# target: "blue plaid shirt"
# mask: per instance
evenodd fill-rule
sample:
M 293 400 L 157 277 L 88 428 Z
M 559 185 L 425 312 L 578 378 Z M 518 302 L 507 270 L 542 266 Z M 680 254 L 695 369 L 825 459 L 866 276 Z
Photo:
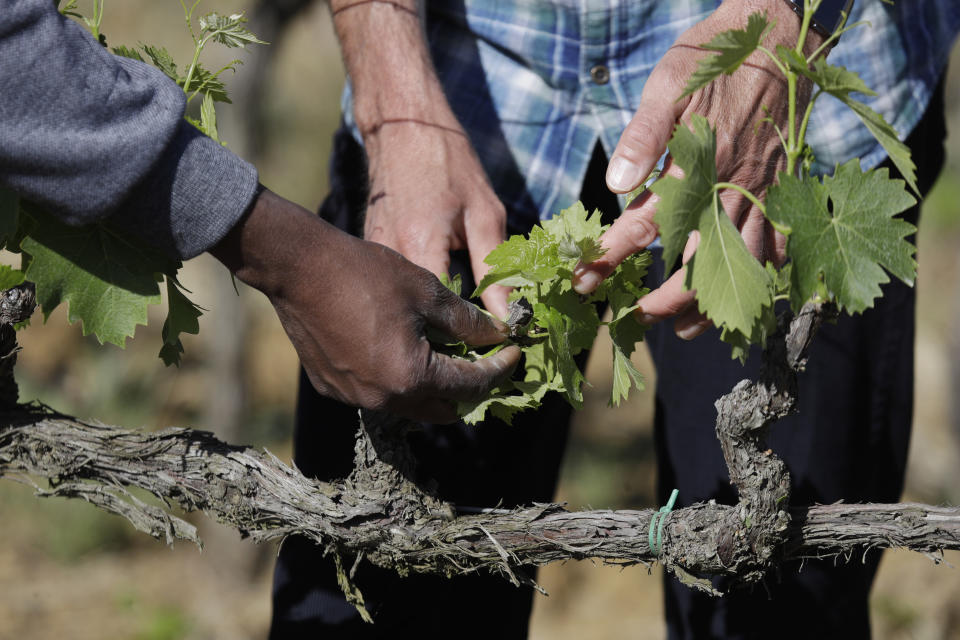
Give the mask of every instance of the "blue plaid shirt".
M 592 152 L 598 140 L 609 156 L 637 107 L 650 72 L 681 32 L 708 16 L 720 3 L 713 0 L 556 0 L 551 2 L 524 0 L 441 0 L 428 2 L 427 33 L 437 72 L 453 109 L 466 130 L 493 185 L 508 211 L 511 230 L 523 229 L 538 218 L 546 218 L 577 200 Z M 960 25 L 960 4 L 954 0 L 899 0 L 893 7 L 878 0 L 857 0 L 850 19 L 872 23 L 846 33 L 830 55 L 830 62 L 855 70 L 878 95 L 866 101 L 906 137 L 920 119 L 946 65 L 953 40 Z M 830 96 L 823 96 L 814 109 L 808 134 L 821 173 L 853 157 L 860 157 L 865 167 L 877 166 L 886 155 L 852 112 Z M 342 98 L 346 121 L 360 141 L 352 116 L 350 85 Z M 591 68 L 601 64 L 609 68 L 609 81 L 601 84 L 591 80 Z

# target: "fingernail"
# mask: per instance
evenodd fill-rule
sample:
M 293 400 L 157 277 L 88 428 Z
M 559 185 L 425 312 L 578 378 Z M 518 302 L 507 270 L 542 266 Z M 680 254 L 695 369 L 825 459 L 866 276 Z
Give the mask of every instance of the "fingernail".
M 588 294 L 594 291 L 602 280 L 601 276 L 597 272 L 584 268 L 579 267 L 574 271 L 573 282 L 573 289 L 579 294 Z
M 655 324 L 660 320 L 657 317 L 647 313 L 642 312 L 642 310 L 637 310 L 641 313 L 637 313 L 636 317 L 638 322 L 645 325 L 651 325 Z
M 606 181 L 609 188 L 614 191 L 620 191 L 624 192 L 629 191 L 639 184 L 642 178 L 639 167 L 620 156 L 616 156 L 610 161 L 606 175 Z
M 700 324 L 694 324 L 675 331 L 676 335 L 683 340 L 691 340 L 699 336 L 705 332 L 708 327 Z

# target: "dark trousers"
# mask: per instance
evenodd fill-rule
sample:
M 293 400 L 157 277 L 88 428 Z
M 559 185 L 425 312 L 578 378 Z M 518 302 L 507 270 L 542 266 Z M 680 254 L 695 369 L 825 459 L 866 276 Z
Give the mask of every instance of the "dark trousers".
M 875 309 L 822 329 L 811 350 L 809 366 L 800 383 L 800 413 L 775 425 L 769 444 L 787 462 L 793 480 L 793 504 L 898 500 L 902 488 L 912 413 L 914 290 L 896 281 L 887 285 Z M 532 601 L 532 590 L 513 587 L 501 577 L 481 574 L 450 579 L 415 575 L 406 578 L 363 564 L 355 577 L 377 624 L 365 625 L 339 592 L 332 561 L 302 538 L 289 538 L 280 549 L 275 576 L 271 639 L 310 638 L 438 637 L 525 638 Z M 670 638 L 766 638 L 774 628 L 778 637 L 869 638 L 868 597 L 880 554 L 872 551 L 864 562 L 807 561 L 802 567 L 787 564 L 753 590 L 738 590 L 720 600 L 698 594 L 666 577 L 665 605 Z M 674 487 L 681 491 L 677 507 L 712 498 L 730 504 L 737 502 L 714 434 L 715 400 L 742 378 L 756 375 L 760 355 L 753 352 L 745 367 L 730 359 L 729 349 L 710 334 L 687 343 L 675 337 L 668 322 L 647 333 L 657 372 L 655 439 L 659 463 L 658 494 L 662 503 Z M 570 407 L 554 394 L 537 413 L 520 414 L 512 427 L 492 421 L 476 427 L 427 425 L 411 438 L 422 478 L 437 480 L 440 494 L 457 505 L 510 506 L 552 499 L 568 430 Z M 319 396 L 302 376 L 295 428 L 295 461 L 304 474 L 329 480 L 349 474 L 357 411 Z M 356 234 L 361 230 L 366 196 L 363 150 L 343 130 L 337 134 L 331 172 L 331 194 L 320 209 L 324 218 Z M 921 189 L 927 191 L 942 166 L 944 130 L 941 87 L 925 117 L 908 141 L 918 164 Z M 617 204 L 603 187 L 606 158 L 598 152 L 591 163 L 582 196 L 587 207 L 616 212 Z M 469 264 L 464 255 L 454 255 L 454 270 L 461 272 L 470 291 Z M 658 259 L 651 274 L 651 285 L 661 281 L 665 269 Z M 906 215 L 916 222 L 918 207 Z

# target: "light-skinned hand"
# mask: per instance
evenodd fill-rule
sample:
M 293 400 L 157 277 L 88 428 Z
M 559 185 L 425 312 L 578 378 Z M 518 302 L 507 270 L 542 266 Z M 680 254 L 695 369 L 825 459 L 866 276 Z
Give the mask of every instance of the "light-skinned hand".
M 666 148 L 676 123 L 688 123 L 691 113 L 705 116 L 716 129 L 718 180 L 738 184 L 760 198 L 786 164 L 785 154 L 773 125 L 760 121 L 769 116 L 785 132 L 788 116 L 786 80 L 762 52 L 755 52 L 732 76 L 722 75 L 706 88 L 678 101 L 700 58 L 710 54 L 699 46 L 711 40 L 716 34 L 734 28 L 743 29 L 751 12 L 766 11 L 768 20 L 777 22 L 763 44 L 773 51 L 778 43 L 793 49 L 800 31 L 800 20 L 783 0 L 726 0 L 711 16 L 682 33 L 654 69 L 645 85 L 637 111 L 624 131 L 609 162 L 606 178 L 608 187 L 616 193 L 627 193 L 645 182 Z M 600 240 L 607 253 L 596 262 L 576 268 L 573 287 L 580 293 L 590 292 L 626 257 L 649 246 L 659 233 L 653 218 L 659 197 L 647 191 L 631 203 Z M 685 272 L 682 268 L 643 299 L 637 316 L 647 325 L 675 316 L 675 331 L 680 338 L 691 339 L 704 332 L 711 322 L 697 310 L 693 291 L 683 291 Z M 723 207 L 739 230 L 750 252 L 760 260 L 783 263 L 785 242 L 750 201 L 734 190 L 724 190 L 720 196 Z M 695 251 L 700 235 L 693 233 L 684 250 L 683 263 L 688 261 Z M 682 178 L 683 172 L 667 158 L 663 174 Z M 822 42 L 822 37 L 811 31 L 805 44 L 811 51 Z M 799 114 L 809 99 L 809 86 L 801 87 Z

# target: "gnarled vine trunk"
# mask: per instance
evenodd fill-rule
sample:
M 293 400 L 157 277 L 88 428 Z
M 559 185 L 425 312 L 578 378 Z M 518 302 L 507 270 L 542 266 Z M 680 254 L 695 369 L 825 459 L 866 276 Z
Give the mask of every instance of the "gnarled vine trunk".
M 659 561 L 693 587 L 714 591 L 707 576 L 724 575 L 755 582 L 782 559 L 830 555 L 848 557 L 867 548 L 903 547 L 933 555 L 944 549 L 960 549 L 960 510 L 914 504 L 789 506 L 789 477 L 782 462 L 763 443 L 770 424 L 795 408 L 797 371 L 801 370 L 810 340 L 829 310 L 810 304 L 770 340 L 759 381 L 743 381 L 718 402 L 717 433 L 741 501 L 735 506 L 701 503 L 664 514 L 654 510 L 568 511 L 561 504 L 535 504 L 511 510 L 492 508 L 462 512 L 414 483 L 404 421 L 381 414 L 362 412 L 357 434 L 354 469 L 349 477 L 333 482 L 313 481 L 266 452 L 225 444 L 206 432 L 175 428 L 146 433 L 77 420 L 41 405 L 17 405 L 13 378 L 0 379 L 0 475 L 33 481 L 40 496 L 78 497 L 129 520 L 136 528 L 169 543 L 179 538 L 199 543 L 195 528 L 174 513 L 174 508 L 203 512 L 258 542 L 302 534 L 336 558 L 345 592 L 363 613 L 362 597 L 349 578 L 357 564 L 365 560 L 403 573 L 426 572 L 453 575 L 482 570 L 495 572 L 516 584 L 532 584 L 524 569 L 562 560 L 592 558 L 625 565 Z M 17 349 L 12 326 L 33 303 L 31 289 L 27 286 L 6 292 L 0 303 L 0 372 L 11 372 Z M 150 502 L 133 489 L 144 490 L 158 499 Z M 660 532 L 659 555 L 650 547 Z

